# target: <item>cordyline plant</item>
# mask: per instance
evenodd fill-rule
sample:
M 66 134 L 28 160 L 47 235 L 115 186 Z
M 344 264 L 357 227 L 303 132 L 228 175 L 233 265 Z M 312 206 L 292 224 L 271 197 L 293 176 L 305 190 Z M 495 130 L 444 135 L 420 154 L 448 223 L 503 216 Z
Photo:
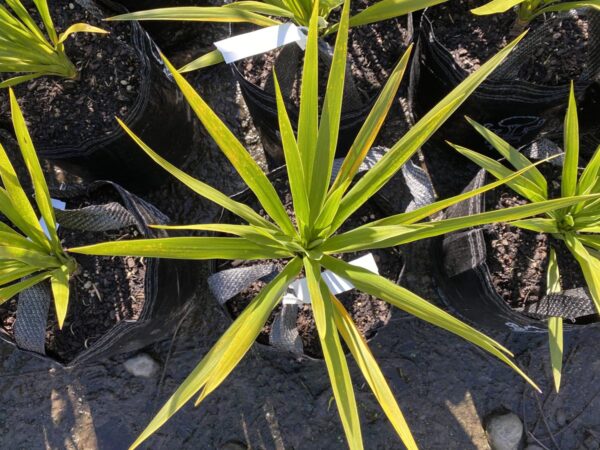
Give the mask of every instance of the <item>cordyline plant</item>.
M 0 220 L 0 304 L 4 303 L 24 290 L 48 279 L 50 280 L 59 327 L 62 328 L 67 310 L 69 295 L 69 276 L 76 268 L 75 260 L 64 252 L 56 231 L 56 222 L 47 185 L 23 117 L 11 88 L 10 97 L 13 126 L 27 170 L 31 178 L 35 196 L 35 204 L 46 226 L 46 233 L 40 223 L 35 207 L 30 201 L 21 184 L 4 148 L 0 145 L 0 177 L 4 187 L 0 187 L 0 212 L 13 227 Z
M 581 268 L 596 309 L 600 312 L 600 200 L 595 197 L 579 202 L 569 207 L 546 212 L 545 216 L 509 222 L 512 225 L 531 231 L 550 234 L 564 243 Z M 600 146 L 579 177 L 579 135 L 577 107 L 572 83 L 564 123 L 564 159 L 561 182 L 561 198 L 568 198 L 574 195 L 592 195 L 600 193 Z M 525 167 L 530 167 L 531 161 L 494 133 L 472 120 L 468 119 L 473 126 L 506 160 L 513 169 L 488 157 L 459 146 L 453 145 L 456 150 L 496 177 L 506 177 Z M 533 168 L 520 178 L 506 182 L 510 188 L 533 204 L 549 200 L 548 182 L 537 168 Z M 562 355 L 562 318 L 554 317 L 549 319 L 550 341 L 555 387 L 559 390 Z M 553 292 L 559 287 L 558 266 L 555 262 L 556 255 L 551 253 L 547 286 Z
M 156 9 L 125 14 L 113 17 L 106 20 L 160 20 L 237 23 L 248 23 L 261 27 L 266 27 L 283 24 L 290 21 L 299 26 L 308 26 L 315 4 L 315 0 L 240 0 L 220 6 L 210 7 L 176 7 Z M 398 17 L 441 3 L 447 0 L 380 0 L 350 18 L 350 27 L 361 26 Z M 339 23 L 333 21 L 329 22 L 331 13 L 342 4 L 344 0 L 321 0 L 318 6 L 318 20 L 319 34 L 325 36 L 338 30 Z M 214 50 L 180 68 L 180 72 L 187 72 L 207 67 L 222 62 L 223 58 L 219 50 Z
M 340 226 L 382 187 L 459 106 L 462 102 L 508 54 L 518 41 L 512 43 L 463 82 L 398 141 L 373 168 L 356 182 L 357 171 L 377 135 L 391 105 L 409 59 L 409 49 L 397 65 L 365 122 L 334 181 L 330 183 L 340 121 L 348 37 L 349 4 L 345 1 L 322 111 L 318 112 L 318 4 L 314 9 L 309 28 L 303 76 L 297 137 L 291 126 L 276 77 L 275 84 L 279 120 L 296 222 L 295 226 L 266 175 L 230 131 L 180 74 L 165 60 L 181 90 L 206 129 L 255 195 L 271 220 L 171 165 L 146 145 L 123 124 L 124 128 L 151 158 L 194 191 L 243 219 L 247 225 L 220 224 L 188 225 L 167 228 L 210 231 L 228 234 L 236 237 L 182 237 L 97 244 L 71 249 L 72 252 L 99 255 L 134 255 L 186 259 L 290 259 L 284 269 L 256 296 L 177 390 L 133 444 L 134 449 L 150 436 L 195 395 L 197 405 L 222 383 L 250 348 L 289 285 L 304 271 L 308 284 L 313 312 L 340 417 L 350 448 L 363 449 L 359 418 L 351 380 L 341 341 L 345 342 L 386 415 L 407 447 L 414 449 L 416 444 L 391 391 L 365 341 L 346 310 L 324 283 L 320 272 L 324 268 L 351 282 L 359 290 L 382 299 L 399 308 L 464 338 L 502 360 L 533 384 L 512 361 L 510 352 L 498 343 L 399 285 L 365 269 L 351 265 L 332 255 L 394 246 L 495 220 L 499 217 L 494 213 L 435 222 L 417 223 L 430 215 L 474 194 L 468 193 L 415 210 L 376 221 L 347 232 L 336 234 Z M 562 199 L 518 207 L 502 212 L 510 219 L 522 218 L 575 203 L 575 199 Z M 482 188 L 479 192 L 501 184 L 503 179 Z
M 5 0 L 8 8 L 0 4 L 0 73 L 22 73 L 0 83 L 0 88 L 11 86 L 36 78 L 44 76 L 57 76 L 74 79 L 78 76 L 78 71 L 65 53 L 64 41 L 74 33 L 82 32 L 107 34 L 105 30 L 83 23 L 77 23 L 72 25 L 59 35 L 54 26 L 48 7 L 47 0 L 32 0 L 46 30 L 46 36 L 21 0 Z
M 558 12 L 566 12 L 573 9 L 588 8 L 593 8 L 600 9 L 600 2 L 597 0 L 570 1 L 552 0 L 493 0 L 477 8 L 471 9 L 471 12 L 476 15 L 488 15 L 502 13 L 514 8 L 517 15 L 513 30 L 514 33 L 521 31 L 535 18 L 545 13 Z

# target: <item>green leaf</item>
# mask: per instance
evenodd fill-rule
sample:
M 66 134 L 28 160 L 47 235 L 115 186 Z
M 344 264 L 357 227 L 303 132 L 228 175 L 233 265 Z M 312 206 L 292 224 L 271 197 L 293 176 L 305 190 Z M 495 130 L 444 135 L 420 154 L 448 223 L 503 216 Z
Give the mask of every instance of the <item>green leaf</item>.
M 190 7 L 181 7 L 161 8 L 118 15 L 104 20 L 111 21 L 138 20 L 142 21 L 147 20 L 187 21 L 238 23 L 243 22 L 265 27 L 280 24 L 281 22 L 262 15 L 251 12 L 238 9 L 222 7 L 218 6 L 214 7 Z
M 519 151 L 513 147 L 507 142 L 491 131 L 468 117 L 466 119 L 484 139 L 498 151 L 514 168 L 518 170 L 530 167 L 533 163 Z M 547 199 L 547 181 L 537 168 L 533 168 L 522 175 L 534 184 L 538 186 L 540 194 Z
M 300 104 L 298 120 L 298 147 L 302 162 L 302 166 L 306 175 L 306 189 L 309 194 L 309 200 L 312 190 L 312 178 L 307 177 L 313 173 L 313 165 L 317 156 L 317 149 L 316 145 L 318 133 L 319 120 L 318 101 L 318 8 L 318 0 L 316 0 L 313 6 L 305 52 L 302 79 L 300 90 Z
M 48 8 L 47 0 L 33 0 L 34 3 L 43 22 L 47 32 L 50 37 L 51 41 L 56 44 L 58 40 L 57 34 Z
M 19 282 L 6 287 L 0 288 L 0 305 L 11 299 L 13 297 L 23 291 L 37 284 L 50 277 L 50 273 L 44 272 L 25 279 Z
M 341 345 L 336 327 L 333 305 L 330 300 L 330 294 L 321 277 L 319 264 L 304 257 L 304 264 L 311 301 L 312 308 L 327 368 L 338 410 L 350 449 L 363 450 L 362 436 L 359 417 L 351 379 L 346 359 Z
M 557 394 L 560 388 L 562 367 L 563 349 L 563 319 L 560 317 L 550 317 L 548 321 L 549 337 L 549 346 L 554 383 Z M 559 268 L 555 250 L 551 248 L 547 273 L 547 293 L 549 294 L 561 292 Z
M 226 8 L 262 14 L 270 16 L 286 17 L 284 18 L 294 19 L 294 15 L 291 11 L 280 6 L 273 5 L 262 1 L 257 1 L 246 0 L 242 1 L 239 1 L 229 4 L 222 5 Z
M 588 198 L 594 198 L 598 195 L 561 198 L 498 210 L 467 216 L 420 224 L 401 226 L 396 225 L 386 226 L 372 226 L 368 224 L 353 230 L 333 236 L 315 250 L 321 252 L 330 253 L 351 252 L 372 249 L 391 247 L 464 229 L 496 222 L 508 222 L 533 216 L 566 207 Z
M 441 200 L 408 212 L 398 214 L 374 221 L 367 225 L 374 226 L 405 225 L 413 224 L 434 214 L 448 207 L 486 192 L 494 188 L 504 184 L 518 177 L 535 166 L 546 161 L 544 160 L 513 173 L 510 176 L 496 180 L 481 187 L 446 199 Z
M 183 93 L 188 102 L 212 138 L 237 171 L 248 187 L 252 190 L 267 213 L 287 235 L 294 236 L 296 232 L 284 207 L 276 191 L 260 167 L 239 141 L 181 74 L 177 72 L 168 60 L 163 56 L 163 60 L 171 72 L 175 81 Z
M 6 0 L 6 4 L 10 7 L 19 19 L 38 40 L 43 43 L 46 42 L 44 35 L 20 0 Z M 36 6 L 44 22 L 46 18 L 51 16 L 45 14 L 47 11 L 47 6 L 44 0 L 37 0 Z M 43 10 L 44 4 L 46 11 Z M 49 27 L 53 30 L 53 26 Z
M 330 232 L 334 231 L 354 212 L 382 187 L 421 146 L 456 110 L 462 103 L 506 57 L 523 37 L 524 33 L 509 44 L 464 80 L 443 99 L 420 120 L 387 152 L 385 156 L 354 185 L 343 199 L 340 208 Z
M 245 204 L 233 200 L 229 197 L 212 187 L 196 179 L 177 168 L 171 164 L 155 152 L 149 147 L 127 127 L 127 125 L 117 118 L 117 121 L 124 130 L 140 147 L 147 155 L 168 172 L 192 190 L 201 196 L 206 198 L 250 223 L 254 225 L 267 228 L 276 229 L 276 227 Z
M 330 296 L 333 306 L 333 314 L 337 328 L 353 356 L 377 400 L 380 405 L 404 444 L 410 450 L 417 450 L 417 445 L 402 413 L 386 380 L 370 350 L 364 338 L 357 329 L 350 316 L 341 303 L 332 295 Z
M 282 258 L 294 256 L 290 252 L 284 249 L 257 244 L 244 238 L 216 237 L 174 237 L 170 238 L 147 239 L 101 243 L 68 249 L 68 252 L 104 256 L 132 256 L 177 259 L 199 260 L 220 259 L 240 259 L 249 260 Z
M 308 197 L 306 179 L 302 161 L 297 142 L 295 138 L 294 133 L 285 105 L 278 80 L 274 71 L 274 81 L 276 97 L 279 127 L 286 166 L 294 208 L 302 235 L 306 236 L 308 222 L 310 218 L 310 207 Z
M 529 219 L 519 220 L 511 222 L 509 224 L 520 228 L 532 231 L 539 233 L 549 233 L 547 234 L 561 233 L 557 225 L 556 219 L 546 218 L 531 218 Z
M 88 24 L 82 23 L 78 23 L 70 26 L 59 36 L 58 43 L 63 43 L 67 39 L 73 34 L 82 32 L 87 33 L 105 34 L 109 34 L 109 32 L 103 29 Z
M 366 119 L 346 156 L 331 188 L 329 197 L 333 198 L 337 197 L 334 193 L 338 188 L 342 187 L 342 193 L 344 193 L 351 183 L 372 146 L 396 97 L 396 94 L 404 74 L 412 53 L 412 45 L 407 49 L 389 77 L 377 100 Z
M 22 262 L 36 268 L 43 269 L 54 267 L 58 267 L 60 263 L 58 259 L 52 256 L 42 252 L 35 251 L 25 248 L 6 245 L 0 245 L 0 260 L 5 259 L 14 260 Z
M 493 0 L 484 5 L 477 8 L 471 9 L 471 13 L 478 15 L 487 15 L 501 13 L 505 12 L 514 7 L 524 2 L 526 0 Z
M 273 309 L 280 300 L 287 287 L 299 273 L 302 266 L 302 260 L 295 257 L 278 276 L 263 289 L 260 293 L 245 309 L 181 385 L 160 410 L 130 448 L 132 450 L 137 447 L 147 439 L 167 421 L 193 397 L 202 390 L 202 398 L 208 395 L 206 384 L 213 380 L 210 391 L 217 387 L 215 381 L 225 378 L 234 368 L 249 349 L 260 332 Z
M 195 224 L 191 225 L 151 225 L 151 228 L 167 230 L 182 230 L 209 231 L 230 234 L 246 239 L 260 245 L 265 245 L 269 246 L 285 248 L 285 244 L 290 242 L 289 237 L 282 234 L 273 233 L 272 230 L 250 225 L 218 224 Z
M 549 344 L 551 361 L 554 384 L 556 392 L 558 393 L 560 389 L 562 368 L 563 346 L 563 321 L 562 317 L 549 317 L 548 321 L 549 339 Z
M 51 272 L 51 286 L 59 329 L 62 329 L 67 312 L 69 299 L 69 269 L 64 265 L 59 268 Z
M 341 14 L 340 29 L 337 35 L 323 106 L 316 144 L 315 162 L 312 166 L 313 171 L 310 173 L 311 189 L 309 194 L 311 209 L 312 224 L 321 211 L 329 185 L 338 141 L 346 72 L 347 56 L 348 26 L 350 6 L 350 0 L 346 0 Z
M 338 259 L 324 255 L 320 262 L 325 267 L 350 282 L 361 291 L 381 299 L 417 317 L 441 328 L 451 332 L 476 345 L 493 355 L 505 363 L 521 376 L 535 389 L 541 392 L 538 386 L 507 356 L 513 356 L 506 348 L 492 339 L 406 289 L 386 279 L 363 268 L 352 265 Z
M 194 60 L 189 63 L 178 69 L 179 73 L 185 73 L 197 70 L 204 68 L 224 62 L 223 56 L 219 50 L 214 50 Z
M 372 5 L 350 18 L 350 27 L 354 27 L 382 21 L 406 15 L 412 12 L 418 11 L 444 2 L 446 0 L 383 0 L 372 3 Z M 329 32 L 337 31 L 337 27 L 333 26 Z
M 590 161 L 586 166 L 583 171 L 579 181 L 577 192 L 578 195 L 582 195 L 589 194 L 594 189 L 598 182 L 599 177 L 600 165 L 600 144 L 595 151 Z
M 497 178 L 504 178 L 510 176 L 514 171 L 508 168 L 491 158 L 458 145 L 450 144 L 454 149 Z M 538 184 L 523 176 L 514 179 L 506 183 L 510 188 L 530 201 L 537 202 L 547 200 L 547 193 Z
M 40 164 L 23 116 L 12 89 L 9 90 L 10 95 L 11 109 L 14 129 L 24 161 L 33 184 L 36 203 L 41 214 L 46 224 L 54 252 L 61 253 L 62 251 L 61 243 L 56 231 L 56 222 L 49 192 Z M 32 222 L 29 226 L 42 229 L 34 212 L 28 216 Z M 44 244 L 48 246 L 46 237 L 44 235 Z
M 579 264 L 581 268 L 588 287 L 589 289 L 597 311 L 600 312 L 600 260 L 592 255 L 578 239 L 578 236 L 571 233 L 566 233 L 564 236 L 565 243 Z
M 14 216 L 20 216 L 15 223 L 25 234 L 44 248 L 51 249 L 50 244 L 45 236 L 39 223 L 38 218 L 21 184 L 4 148 L 0 144 L 0 176 L 4 185 L 6 196 L 1 200 L 4 205 L 1 209 L 9 211 L 9 215 L 11 207 L 14 211 Z M 19 143 L 23 151 L 24 147 L 31 144 L 29 136 L 25 128 L 25 135 L 23 131 L 24 121 L 21 115 L 18 106 L 15 107 L 13 103 L 14 95 L 11 90 L 10 98 L 12 113 L 12 118 Z
M 562 173 L 561 188 L 561 195 L 564 197 L 576 195 L 577 189 L 578 167 L 579 157 L 579 133 L 577 112 L 577 108 L 575 100 L 573 83 L 571 82 L 569 98 L 569 102 L 564 122 L 564 142 L 565 156 Z

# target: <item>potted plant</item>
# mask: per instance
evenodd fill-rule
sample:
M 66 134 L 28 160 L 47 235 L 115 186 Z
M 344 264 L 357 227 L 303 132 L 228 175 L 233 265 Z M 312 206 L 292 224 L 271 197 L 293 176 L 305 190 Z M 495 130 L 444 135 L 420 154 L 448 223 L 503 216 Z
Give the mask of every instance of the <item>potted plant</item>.
M 490 271 L 481 271 L 481 284 L 489 288 L 474 289 L 471 293 L 493 290 L 489 295 L 497 297 L 499 304 L 509 301 L 518 308 L 517 313 L 548 321 L 552 365 L 556 390 L 559 391 L 563 344 L 562 339 L 563 319 L 570 323 L 588 323 L 590 319 L 596 321 L 600 306 L 600 272 L 599 205 L 598 199 L 593 198 L 568 207 L 547 212 L 542 216 L 499 224 L 483 232 L 489 252 L 485 258 Z M 579 132 L 576 102 L 572 85 L 564 122 L 564 160 L 561 168 L 550 165 L 533 168 L 521 177 L 506 183 L 506 192 L 491 196 L 486 206 L 498 205 L 502 206 L 525 200 L 533 204 L 553 198 L 564 198 L 574 195 L 599 194 L 600 147 L 591 157 L 583 170 L 579 170 Z M 470 124 L 507 162 L 503 163 L 458 145 L 452 145 L 456 150 L 497 178 L 503 178 L 531 164 L 529 159 L 490 130 L 469 119 Z M 446 295 L 459 311 L 470 307 L 452 295 Z M 525 268 L 512 253 L 522 253 L 528 261 Z M 446 247 L 447 253 L 456 253 L 456 248 L 450 240 Z M 478 260 L 473 253 L 468 252 L 462 255 L 465 259 Z M 481 303 L 475 295 L 469 301 Z
M 119 113 L 133 128 L 158 144 L 167 137 L 178 140 L 178 150 L 166 156 L 175 161 L 183 162 L 190 147 L 194 133 L 186 105 L 176 94 L 176 86 L 167 76 L 152 42 L 138 24 L 101 24 L 103 12 L 91 3 L 85 7 L 76 2 L 54 2 L 49 5 L 46 0 L 36 0 L 31 8 L 26 8 L 20 0 L 13 0 L 0 10 L 0 86 L 14 85 L 22 109 L 33 122 L 32 130 L 40 157 L 55 161 L 88 180 L 101 179 L 117 180 L 129 187 L 141 190 L 161 183 L 153 166 L 145 166 L 130 141 L 114 123 L 113 116 Z M 0 90 L 0 122 L 9 122 L 7 90 Z M 160 114 L 166 106 L 172 112 L 167 118 Z M 130 171 L 131 166 L 139 167 L 139 171 Z
M 274 66 L 280 75 L 280 85 L 289 110 L 293 128 L 297 127 L 298 107 L 300 100 L 298 89 L 301 75 L 303 52 L 299 46 L 291 42 L 292 36 L 301 46 L 314 2 L 295 1 L 274 3 L 262 2 L 235 2 L 219 6 L 161 8 L 116 16 L 108 20 L 135 20 L 146 21 L 169 20 L 231 23 L 235 40 L 228 45 L 237 56 L 226 57 L 240 86 L 254 123 L 260 131 L 267 158 L 271 167 L 276 167 L 284 162 L 280 139 L 272 72 Z M 349 52 L 340 137 L 337 149 L 339 157 L 346 154 L 387 77 L 412 40 L 412 20 L 409 14 L 444 0 L 399 1 L 395 0 L 361 1 L 353 3 Z M 323 73 L 331 63 L 333 39 L 339 24 L 339 7 L 342 1 L 320 2 L 319 21 L 319 54 Z M 225 61 L 220 49 L 204 55 L 180 68 L 181 73 L 207 67 Z M 254 28 L 259 27 L 263 37 L 241 33 L 248 29 L 245 24 Z M 322 83 L 321 92 L 326 87 Z
M 346 311 L 327 286 L 321 271 L 326 268 L 359 289 L 475 343 L 524 375 L 509 358 L 510 353 L 499 344 L 408 290 L 366 269 L 349 264 L 336 256 L 344 253 L 391 247 L 497 219 L 496 213 L 438 222 L 416 223 L 449 205 L 469 197 L 472 193 L 439 202 L 410 212 L 381 219 L 342 233 L 336 233 L 344 222 L 383 186 L 439 126 L 502 60 L 517 42 L 513 43 L 467 79 L 393 146 L 381 160 L 352 186 L 352 181 L 383 122 L 399 84 L 408 54 L 397 66 L 367 119 L 335 180 L 329 184 L 340 120 L 349 18 L 349 2 L 345 2 L 323 109 L 319 118 L 317 78 L 318 3 L 314 9 L 310 22 L 303 76 L 302 97 L 297 138 L 294 133 L 276 81 L 278 109 L 294 212 L 289 213 L 263 171 L 223 123 L 179 73 L 167 62 L 177 82 L 200 120 L 262 205 L 264 215 L 236 201 L 180 170 L 162 158 L 130 130 L 130 135 L 153 160 L 194 191 L 240 217 L 245 224 L 226 224 L 182 225 L 178 229 L 216 232 L 222 235 L 137 240 L 117 243 L 109 242 L 69 249 L 72 253 L 96 255 L 141 255 L 164 258 L 197 259 L 287 260 L 279 274 L 262 289 L 162 408 L 132 446 L 137 448 L 196 394 L 198 404 L 220 385 L 250 348 L 273 310 L 291 285 L 303 272 L 341 420 L 350 448 L 363 448 L 360 425 L 348 368 L 340 338 L 345 342 L 389 419 L 407 447 L 416 449 L 416 444 L 385 380 L 366 344 Z M 518 207 L 503 213 L 511 219 L 521 218 L 573 204 L 581 199 L 573 197 Z
M 156 209 L 114 183 L 98 181 L 83 189 L 74 188 L 55 191 L 52 199 L 15 94 L 10 89 L 9 94 L 15 133 L 26 170 L 18 171 L 22 178 L 25 171 L 29 176 L 28 185 L 32 186 L 35 202 L 31 202 L 4 147 L 0 144 L 0 176 L 4 187 L 0 188 L 0 254 L 0 339 L 66 366 L 71 366 L 117 353 L 135 350 L 167 336 L 188 305 L 194 285 L 194 269 L 175 262 L 136 258 L 103 258 L 69 255 L 64 246 L 93 242 L 99 238 L 128 239 L 138 236 L 150 237 L 158 234 L 149 229 L 148 223 L 165 223 L 167 219 Z M 180 288 L 180 296 L 174 299 L 170 293 Z M 60 205 L 66 209 L 53 210 L 58 198 Z

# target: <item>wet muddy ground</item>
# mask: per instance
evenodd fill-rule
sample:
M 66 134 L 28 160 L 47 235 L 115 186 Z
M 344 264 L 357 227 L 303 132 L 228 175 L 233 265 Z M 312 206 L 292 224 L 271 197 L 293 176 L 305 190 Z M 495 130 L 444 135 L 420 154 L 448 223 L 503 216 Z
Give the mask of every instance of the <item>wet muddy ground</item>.
M 600 328 L 593 325 L 566 335 L 566 358 L 561 395 L 553 394 L 545 334 L 501 334 L 494 336 L 515 351 L 517 361 L 540 385 L 545 393 L 537 394 L 510 369 L 463 340 L 395 310 L 390 323 L 370 343 L 422 449 L 488 449 L 482 422 L 495 411 L 512 410 L 525 422 L 527 443 L 550 449 L 600 449 Z M 200 277 L 195 309 L 184 321 L 173 339 L 145 349 L 162 367 L 153 378 L 135 378 L 124 369 L 125 355 L 72 370 L 63 370 L 0 343 L 0 449 L 52 449 L 125 450 L 177 386 L 213 344 L 229 321 L 209 294 L 204 277 Z M 149 449 L 264 449 L 329 450 L 346 448 L 323 361 L 302 361 L 256 344 L 230 377 L 197 409 L 187 405 L 144 446 Z M 220 66 L 190 77 L 203 95 L 258 157 L 261 143 L 245 114 L 228 68 Z M 367 449 L 399 449 L 403 448 L 355 365 L 351 365 Z M 147 197 L 179 223 L 209 221 L 219 210 L 190 193 L 184 186 L 168 182 L 165 188 Z M 242 184 L 208 138 L 202 137 L 186 170 L 231 194 L 241 189 Z M 408 260 L 407 284 L 431 301 L 439 301 L 432 278 L 427 244 L 418 245 Z M 399 104 L 395 104 L 395 117 L 383 134 L 388 137 L 400 133 Z

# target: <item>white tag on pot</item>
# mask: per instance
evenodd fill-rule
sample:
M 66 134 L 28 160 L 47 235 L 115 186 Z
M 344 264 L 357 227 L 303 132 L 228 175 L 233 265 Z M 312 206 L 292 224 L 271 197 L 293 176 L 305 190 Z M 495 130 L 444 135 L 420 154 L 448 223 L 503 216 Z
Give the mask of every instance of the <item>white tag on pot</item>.
M 51 199 L 51 203 L 53 208 L 55 209 L 64 210 L 66 205 L 66 203 L 62 201 L 55 199 Z M 42 229 L 47 237 L 50 238 L 50 236 L 49 231 L 44 219 L 40 217 L 40 224 Z M 57 223 L 56 227 L 57 231 L 59 226 Z
M 289 292 L 283 296 L 283 303 L 289 304 L 298 303 L 310 303 L 310 295 L 308 289 L 307 281 L 304 277 L 295 281 L 289 285 Z M 332 294 L 336 295 L 353 289 L 354 287 L 350 282 L 326 269 L 321 275 Z M 366 269 L 374 273 L 379 274 L 378 268 L 372 252 L 365 255 L 349 262 L 349 264 Z
M 290 23 L 267 27 L 262 29 L 238 35 L 230 38 L 215 42 L 214 44 L 222 55 L 227 64 L 252 56 L 264 53 L 288 44 L 295 42 L 303 49 L 305 48 L 307 36 L 302 28 Z

